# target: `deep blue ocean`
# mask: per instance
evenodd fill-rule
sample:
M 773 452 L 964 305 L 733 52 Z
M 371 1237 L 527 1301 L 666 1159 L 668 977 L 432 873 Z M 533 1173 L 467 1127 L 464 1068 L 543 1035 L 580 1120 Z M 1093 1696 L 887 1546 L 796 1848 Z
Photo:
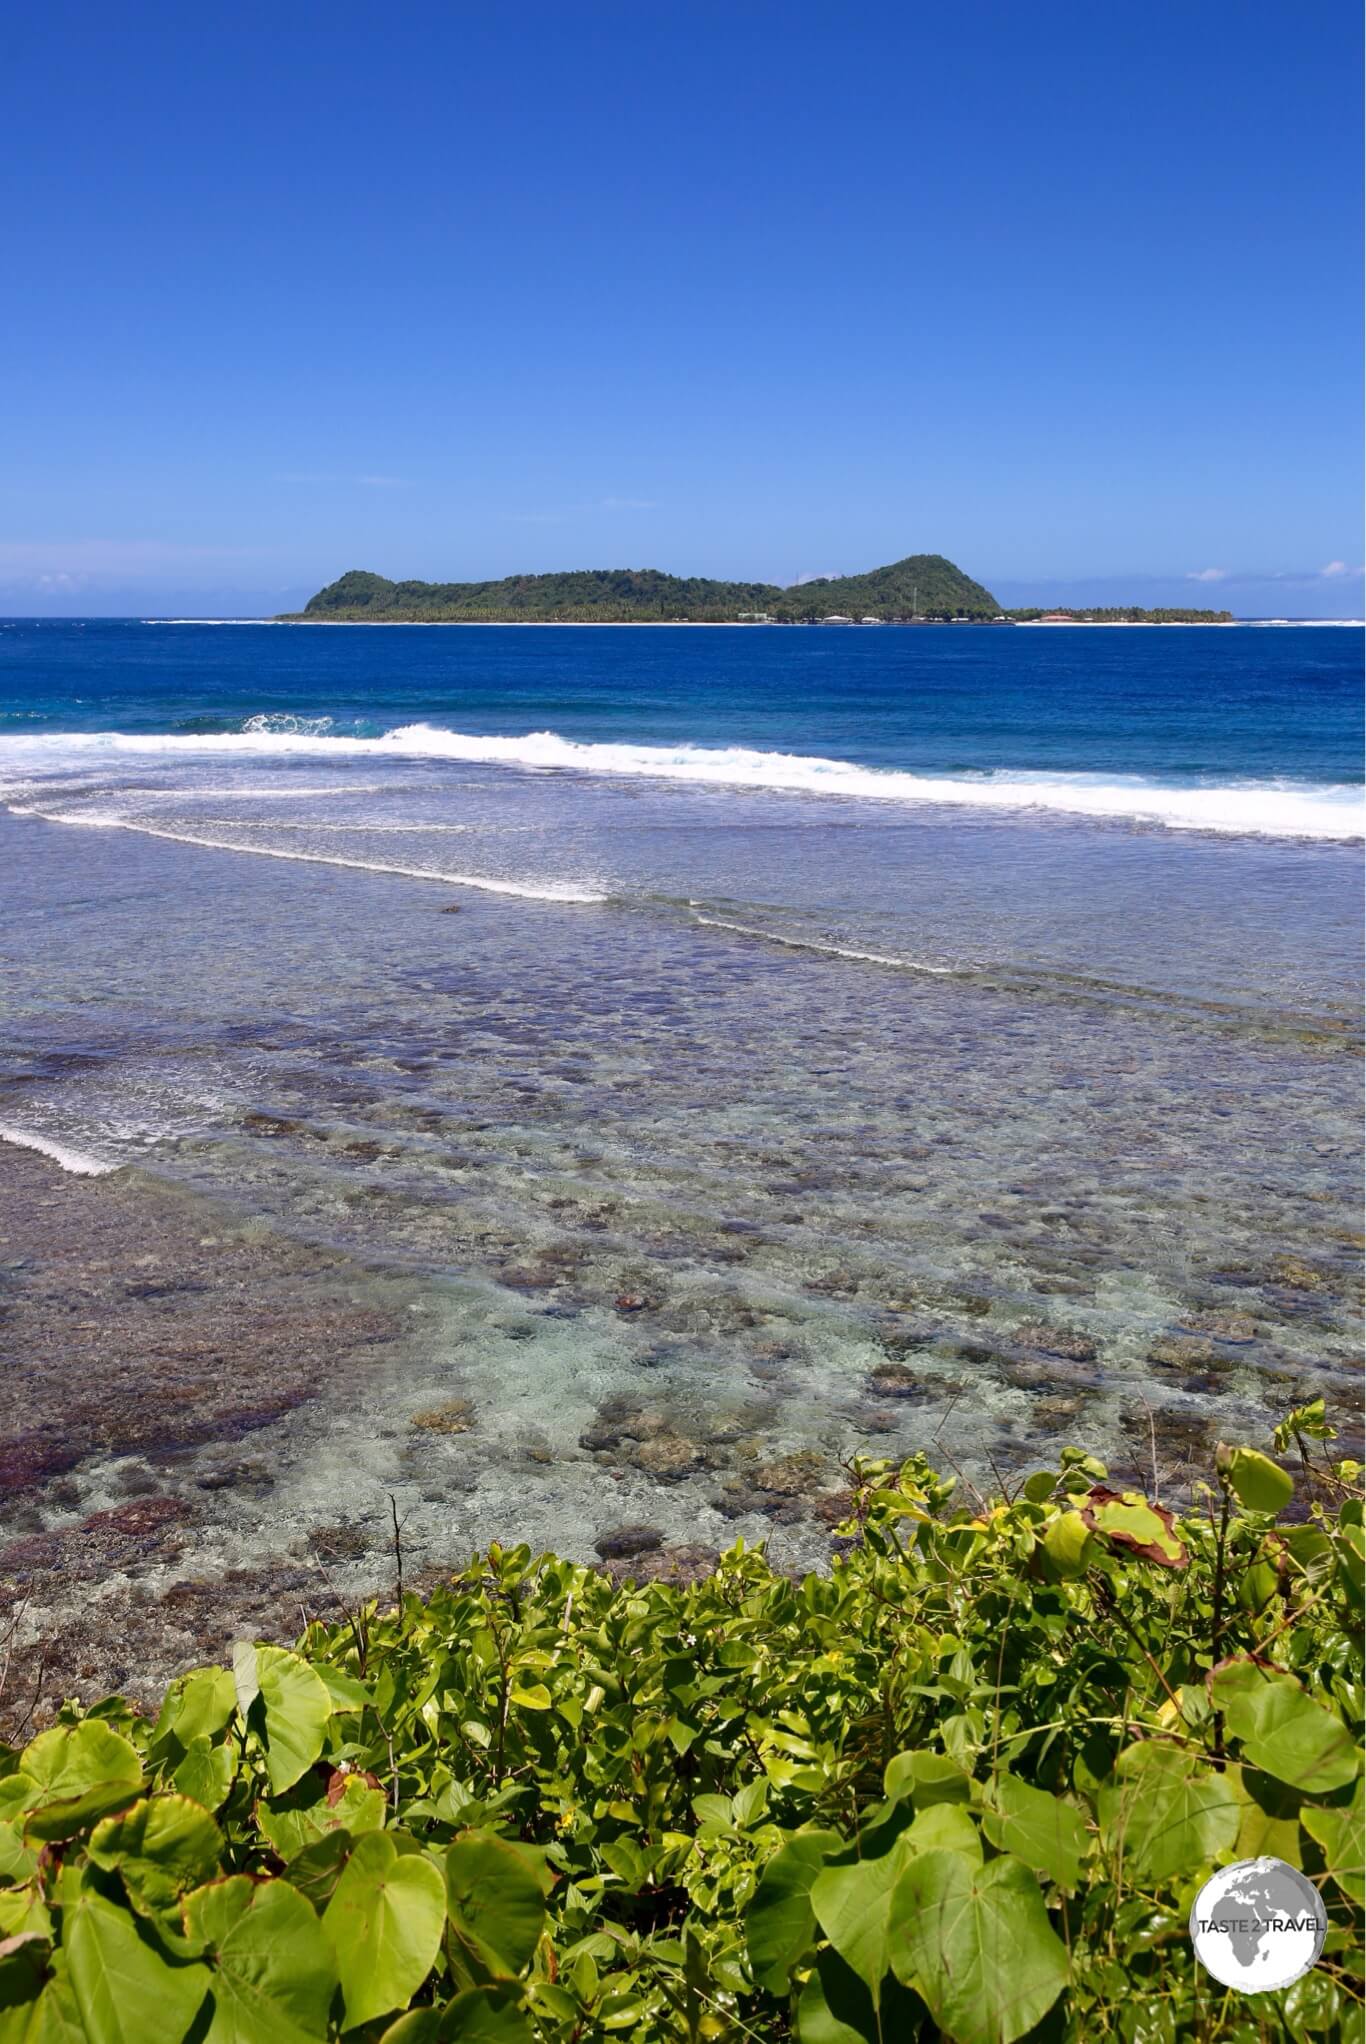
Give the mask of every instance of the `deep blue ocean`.
M 304 1524 L 338 1480 L 444 1520 L 456 1545 L 506 1531 L 579 1550 L 609 1480 L 613 1513 L 707 1540 L 767 1527 L 744 1470 L 793 1448 L 944 1445 L 1011 1466 L 1059 1436 L 1147 1458 L 1154 1413 L 1174 1456 L 1223 1426 L 1265 1427 L 1292 1395 L 1351 1395 L 1360 1172 L 1356 1051 L 1361 959 L 1361 633 L 1344 628 L 358 628 L 0 620 L 0 1132 L 86 1172 L 132 1168 L 426 1287 L 405 1361 L 343 1410 L 279 1423 L 277 1512 Z M 468 1439 L 412 1432 L 411 1414 L 456 1395 L 479 1414 Z
M 1111 628 L 299 628 L 0 620 L 0 733 L 232 734 L 266 721 L 368 738 L 416 724 L 506 738 L 547 730 L 579 743 L 764 750 L 937 776 L 998 774 L 1132 776 L 1161 787 L 1283 781 L 1308 788 L 1360 784 L 1362 771 L 1361 633 L 1355 627 Z

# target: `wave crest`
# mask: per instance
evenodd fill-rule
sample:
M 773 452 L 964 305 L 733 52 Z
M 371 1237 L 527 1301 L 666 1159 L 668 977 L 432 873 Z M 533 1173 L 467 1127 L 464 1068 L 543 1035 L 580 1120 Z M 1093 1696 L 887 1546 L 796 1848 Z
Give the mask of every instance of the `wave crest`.
M 745 748 L 576 741 L 547 730 L 515 735 L 462 733 L 425 723 L 404 724 L 373 737 L 339 734 L 329 719 L 301 719 L 264 712 L 233 733 L 137 735 L 112 732 L 0 738 L 0 762 L 31 768 L 46 759 L 58 767 L 73 751 L 196 758 L 281 757 L 429 759 L 532 770 L 646 779 L 878 802 L 1056 814 L 1181 830 L 1343 841 L 1366 835 L 1366 811 L 1360 787 L 1275 780 L 1180 785 L 1134 775 L 999 769 L 977 775 L 936 775 L 827 758 Z

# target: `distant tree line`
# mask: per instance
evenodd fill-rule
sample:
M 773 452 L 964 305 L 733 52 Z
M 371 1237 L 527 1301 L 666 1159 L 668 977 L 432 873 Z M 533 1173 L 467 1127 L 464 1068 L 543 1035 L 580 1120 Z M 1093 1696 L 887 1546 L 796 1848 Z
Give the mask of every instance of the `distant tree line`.
M 1033 622 L 1045 617 L 1063 619 L 1081 623 L 1194 623 L 1205 624 L 1234 622 L 1230 611 L 1175 607 L 1143 608 L 1132 606 L 1077 608 L 1041 608 L 1012 609 L 1004 614 L 1013 622 Z

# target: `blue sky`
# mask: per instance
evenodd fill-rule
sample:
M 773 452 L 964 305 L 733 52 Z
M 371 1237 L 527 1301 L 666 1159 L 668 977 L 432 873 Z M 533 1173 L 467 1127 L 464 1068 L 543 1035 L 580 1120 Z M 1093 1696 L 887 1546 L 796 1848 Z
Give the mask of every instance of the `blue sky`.
M 1287 13 L 1283 0 L 899 4 L 753 0 L 357 6 L 108 7 L 62 0 L 12 16 L 5 43 L 5 313 L 0 336 L 0 611 L 245 613 L 285 607 L 348 566 L 453 579 L 581 565 L 637 565 L 788 581 L 930 550 L 946 553 L 1008 600 L 1201 601 L 1247 613 L 1361 615 L 1358 19 L 1346 0 Z

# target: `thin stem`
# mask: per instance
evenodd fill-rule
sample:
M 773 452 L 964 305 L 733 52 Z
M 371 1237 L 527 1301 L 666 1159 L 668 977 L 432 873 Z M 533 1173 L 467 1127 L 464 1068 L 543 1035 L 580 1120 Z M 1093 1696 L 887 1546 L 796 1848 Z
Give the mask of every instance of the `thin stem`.
M 1231 1499 L 1228 1483 L 1221 1483 L 1222 1503 L 1217 1538 L 1211 1633 L 1211 1668 L 1217 1667 L 1220 1658 L 1223 1637 L 1226 1545 Z M 1222 1712 L 1215 1711 L 1213 1719 L 1214 1733 L 1214 1757 L 1221 1762 L 1225 1757 L 1224 1724 Z

